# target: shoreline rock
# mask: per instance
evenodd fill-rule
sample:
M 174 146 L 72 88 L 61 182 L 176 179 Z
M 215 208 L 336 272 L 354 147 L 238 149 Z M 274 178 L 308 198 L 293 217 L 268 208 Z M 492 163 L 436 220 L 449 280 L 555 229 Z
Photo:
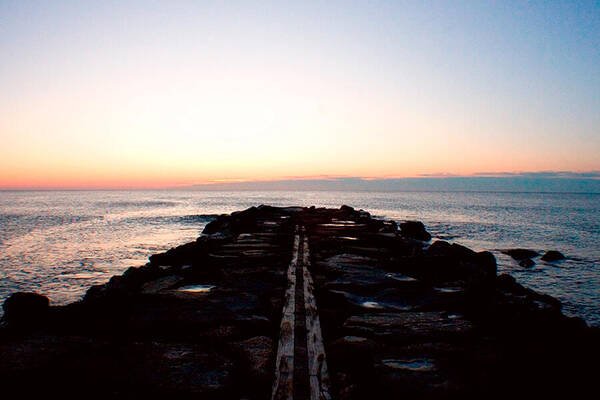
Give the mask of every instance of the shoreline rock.
M 539 256 L 539 252 L 535 251 L 535 250 L 519 248 L 514 248 L 516 249 L 508 249 L 500 250 L 502 253 L 508 255 L 514 259 L 518 261 L 526 259 L 530 259 Z
M 4 313 L 2 319 L 4 323 L 22 327 L 34 327 L 43 324 L 48 315 L 50 308 L 50 303 L 48 297 L 32 292 L 17 292 L 10 295 L 4 302 L 2 306 Z
M 554 250 L 550 250 L 548 251 L 547 251 L 542 255 L 541 260 L 551 262 L 565 259 L 566 258 L 561 252 Z
M 519 261 L 519 265 L 522 267 L 527 268 L 533 267 L 536 263 L 532 260 L 527 258 Z
M 400 224 L 400 234 L 405 237 L 414 239 L 422 241 L 427 241 L 431 240 L 431 233 L 427 232 L 423 223 L 419 221 L 405 221 Z

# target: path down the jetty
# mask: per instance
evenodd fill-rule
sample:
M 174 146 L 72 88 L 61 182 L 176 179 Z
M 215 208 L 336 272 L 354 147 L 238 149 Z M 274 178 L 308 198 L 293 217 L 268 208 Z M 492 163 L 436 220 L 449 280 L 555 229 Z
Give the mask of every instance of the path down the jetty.
M 334 208 L 258 206 L 214 218 L 196 241 L 151 256 L 147 265 L 131 268 L 104 284 L 90 288 L 81 301 L 65 306 L 50 306 L 42 294 L 14 294 L 4 303 L 4 316 L 0 326 L 0 393 L 17 393 L 22 397 L 73 397 L 136 398 L 269 399 L 320 400 L 422 398 L 431 399 L 580 397 L 580 393 L 595 392 L 596 370 L 586 365 L 600 356 L 598 330 L 587 327 L 584 321 L 562 315 L 560 301 L 523 287 L 507 274 L 498 275 L 494 256 L 488 252 L 477 252 L 458 244 L 432 239 L 421 222 L 396 222 L 373 217 L 368 212 L 345 206 Z
M 314 285 L 309 269 L 310 262 L 308 238 L 304 226 L 296 226 L 292 259 L 287 272 L 288 284 L 285 295 L 285 303 L 283 309 L 277 356 L 272 399 L 293 399 L 300 400 L 309 399 L 313 400 L 330 399 L 327 365 L 321 330 L 314 292 Z

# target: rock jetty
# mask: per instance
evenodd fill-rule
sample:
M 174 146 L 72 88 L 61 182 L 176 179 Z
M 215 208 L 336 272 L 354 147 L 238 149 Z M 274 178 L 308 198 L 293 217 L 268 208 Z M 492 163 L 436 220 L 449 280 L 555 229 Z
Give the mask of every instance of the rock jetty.
M 560 301 L 521 286 L 509 274 L 498 275 L 494 255 L 443 241 L 433 241 L 421 222 L 411 221 L 400 224 L 371 217 L 368 212 L 343 206 L 339 209 L 259 206 L 219 217 L 207 225 L 198 240 L 150 257 L 147 265 L 129 269 L 100 286 L 91 287 L 81 301 L 64 306 L 51 306 L 43 295 L 16 293 L 6 300 L 0 335 L 0 391 L 21 396 L 131 398 L 149 397 L 220 399 L 270 399 L 491 398 L 544 398 L 595 391 L 595 361 L 598 354 L 599 332 L 580 319 L 563 316 Z

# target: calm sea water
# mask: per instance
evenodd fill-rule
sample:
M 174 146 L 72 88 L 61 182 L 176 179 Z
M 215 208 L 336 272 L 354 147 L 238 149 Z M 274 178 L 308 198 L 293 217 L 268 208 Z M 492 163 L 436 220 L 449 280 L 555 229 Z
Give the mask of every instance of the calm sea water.
M 433 236 L 465 245 L 476 250 L 493 250 L 502 248 L 523 247 L 539 250 L 556 249 L 567 255 L 569 259 L 554 264 L 537 261 L 536 267 L 525 269 L 501 253 L 494 251 L 501 271 L 510 273 L 524 285 L 559 298 L 564 304 L 566 313 L 583 317 L 592 325 L 600 325 L 600 194 L 417 192 L 377 193 L 339 192 L 209 192 L 187 191 L 70 191 L 32 192 L 0 191 L 0 303 L 14 290 L 32 290 L 48 295 L 54 304 L 62 304 L 79 299 L 91 285 L 102 283 L 129 267 L 145 264 L 149 255 L 194 240 L 214 214 L 227 213 L 260 204 L 283 205 L 310 205 L 336 207 L 345 204 L 364 209 L 376 216 L 395 220 L 416 219 L 423 221 Z

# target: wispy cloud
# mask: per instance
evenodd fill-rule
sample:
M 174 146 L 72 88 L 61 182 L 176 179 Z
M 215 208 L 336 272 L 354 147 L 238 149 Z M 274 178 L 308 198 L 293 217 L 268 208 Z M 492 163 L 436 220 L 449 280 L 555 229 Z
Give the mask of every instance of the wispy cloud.
M 596 179 L 600 178 L 600 171 L 575 172 L 573 171 L 539 171 L 535 172 L 480 172 L 469 176 L 494 177 L 512 177 L 535 178 L 550 178 L 591 179 Z
M 438 173 L 434 173 L 420 174 L 416 176 L 419 177 L 425 177 L 423 178 L 432 177 L 436 178 L 455 177 L 460 176 L 460 175 L 449 173 L 444 173 L 440 172 Z
M 494 191 L 505 192 L 509 191 L 528 192 L 555 192 L 568 193 L 573 192 L 600 193 L 600 171 L 575 172 L 571 171 L 543 171 L 539 172 L 512 172 L 482 173 L 471 175 L 437 174 L 425 174 L 417 176 L 400 178 L 384 178 L 337 176 L 325 175 L 306 177 L 294 177 L 276 180 L 250 181 L 237 182 L 233 181 L 196 185 L 190 188 L 201 190 L 282 190 L 305 191 L 358 191 L 373 192 L 380 191 L 384 192 L 407 191 Z

